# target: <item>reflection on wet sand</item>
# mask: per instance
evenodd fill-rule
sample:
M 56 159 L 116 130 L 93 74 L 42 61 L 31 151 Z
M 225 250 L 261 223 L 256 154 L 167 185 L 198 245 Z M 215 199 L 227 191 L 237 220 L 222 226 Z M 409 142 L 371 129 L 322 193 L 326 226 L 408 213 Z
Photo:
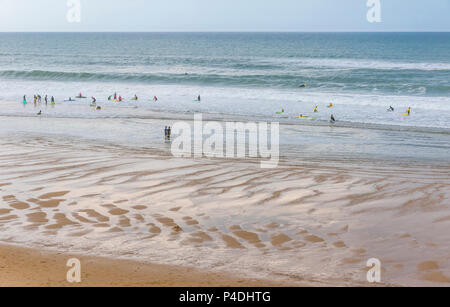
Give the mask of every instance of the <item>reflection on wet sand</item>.
M 218 270 L 241 272 L 253 276 L 315 284 L 365 284 L 366 260 L 379 257 L 383 265 L 383 283 L 388 284 L 413 285 L 431 284 L 444 285 L 450 283 L 448 246 L 450 242 L 448 231 L 450 220 L 450 188 L 449 166 L 372 166 L 362 163 L 337 163 L 319 167 L 286 159 L 275 169 L 260 169 L 258 160 L 176 159 L 161 151 L 139 149 L 52 137 L 24 137 L 19 141 L 3 137 L 0 158 L 0 239 L 5 242 L 26 243 L 30 246 L 54 248 L 108 256 L 138 258 L 154 262 L 189 265 Z

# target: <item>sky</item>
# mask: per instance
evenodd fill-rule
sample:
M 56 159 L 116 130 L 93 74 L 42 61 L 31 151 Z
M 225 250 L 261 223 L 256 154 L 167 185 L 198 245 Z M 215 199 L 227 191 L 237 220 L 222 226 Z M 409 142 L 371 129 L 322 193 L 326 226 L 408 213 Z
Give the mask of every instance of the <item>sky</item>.
M 450 0 L 369 0 L 380 2 L 381 8 L 380 12 L 381 22 L 370 23 L 367 19 L 367 0 L 0 0 L 0 32 L 59 31 L 91 31 L 95 32 L 106 31 L 122 32 L 149 31 L 450 31 Z M 80 1 L 80 22 L 69 23 L 67 19 L 68 1 Z

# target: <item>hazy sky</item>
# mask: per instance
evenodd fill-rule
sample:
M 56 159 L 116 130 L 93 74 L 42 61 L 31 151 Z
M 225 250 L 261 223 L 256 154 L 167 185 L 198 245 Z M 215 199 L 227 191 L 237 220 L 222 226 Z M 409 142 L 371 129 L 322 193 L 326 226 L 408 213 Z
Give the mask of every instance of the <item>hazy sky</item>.
M 380 0 L 382 23 L 369 23 L 365 17 L 369 9 L 366 5 L 367 0 L 81 0 L 81 23 L 69 23 L 66 17 L 68 9 L 66 0 L 0 0 L 0 31 L 450 31 L 450 0 Z

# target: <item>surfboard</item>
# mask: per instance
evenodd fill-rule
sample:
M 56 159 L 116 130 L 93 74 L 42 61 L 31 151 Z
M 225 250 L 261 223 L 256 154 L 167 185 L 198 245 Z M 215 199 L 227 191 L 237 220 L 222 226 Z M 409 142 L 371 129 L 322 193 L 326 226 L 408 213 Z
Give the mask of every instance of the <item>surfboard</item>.
M 88 97 L 81 96 L 77 96 L 75 98 L 81 99 L 85 99 Z
M 296 118 L 307 118 L 310 116 L 304 115 L 295 115 Z
M 409 116 L 409 114 L 403 114 L 399 115 L 395 115 L 395 116 L 400 117 Z

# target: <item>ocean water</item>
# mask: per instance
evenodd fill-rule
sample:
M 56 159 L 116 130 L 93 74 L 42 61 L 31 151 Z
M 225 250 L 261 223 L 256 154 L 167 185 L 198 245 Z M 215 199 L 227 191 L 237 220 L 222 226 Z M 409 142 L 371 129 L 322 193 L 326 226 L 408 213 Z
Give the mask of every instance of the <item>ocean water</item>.
M 120 106 L 138 106 L 136 112 L 128 116 L 138 116 L 143 109 L 172 113 L 195 112 L 244 116 L 248 118 L 263 117 L 269 120 L 278 119 L 275 113 L 284 108 L 286 112 L 282 119 L 301 124 L 302 120 L 294 119 L 296 114 L 311 114 L 315 106 L 319 106 L 319 113 L 313 116 L 319 121 L 328 121 L 332 112 L 341 123 L 391 125 L 450 129 L 450 33 L 445 33 L 83 33 L 13 33 L 0 34 L 0 101 L 20 103 L 24 94 L 31 101 L 34 94 L 53 95 L 59 104 L 81 92 L 88 97 L 95 96 L 100 104 L 113 108 L 118 105 L 107 102 L 107 97 L 115 92 L 127 99 Z M 0 115 L 33 115 L 35 110 L 2 105 Z M 413 116 L 407 118 L 393 116 L 404 113 L 408 107 L 412 108 Z M 99 113 L 85 112 L 75 116 L 94 117 Z M 138 102 L 130 101 L 135 93 L 141 98 Z M 194 101 L 198 94 L 202 94 L 202 104 Z M 81 100 L 71 104 L 87 105 L 88 101 Z M 391 104 L 395 109 L 394 113 L 385 112 Z M 151 101 L 155 94 L 159 99 L 158 104 Z M 70 111 L 57 116 L 74 116 Z M 336 106 L 332 109 L 326 108 L 331 102 Z M 306 88 L 297 87 L 306 83 Z

